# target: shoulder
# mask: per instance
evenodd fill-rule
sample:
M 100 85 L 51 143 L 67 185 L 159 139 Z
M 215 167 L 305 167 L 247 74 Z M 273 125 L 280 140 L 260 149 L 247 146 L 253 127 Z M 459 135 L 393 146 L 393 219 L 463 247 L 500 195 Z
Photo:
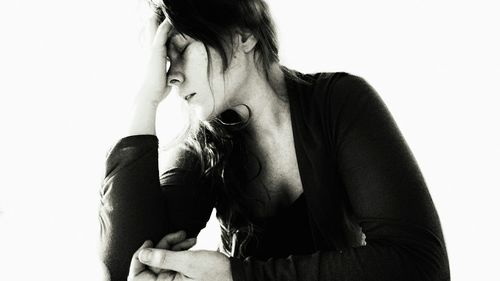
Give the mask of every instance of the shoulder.
M 293 81 L 294 90 L 297 94 L 302 107 L 310 109 L 319 110 L 318 114 L 335 115 L 344 110 L 350 110 L 361 107 L 368 101 L 373 100 L 374 97 L 378 97 L 373 87 L 363 77 L 346 72 L 328 72 L 302 73 L 295 70 L 295 74 L 300 79 Z
M 323 72 L 313 74 L 315 78 L 312 90 L 314 99 L 318 99 L 328 112 L 352 111 L 356 109 L 360 109 L 370 103 L 376 101 L 380 101 L 380 97 L 376 91 L 368 81 L 363 77 L 346 72 Z
M 304 89 L 296 91 L 299 93 L 299 104 L 303 108 L 302 112 L 308 112 L 308 116 L 315 116 L 314 120 L 322 120 L 322 124 L 325 125 L 328 131 L 340 130 L 341 131 L 346 129 L 356 120 L 363 116 L 380 114 L 387 111 L 385 104 L 380 96 L 367 80 L 363 77 L 346 72 L 316 72 L 318 73 L 300 74 L 308 81 L 307 85 L 298 83 L 297 89 Z
M 314 78 L 315 76 L 313 90 L 318 95 L 326 95 L 332 98 L 347 98 L 351 97 L 356 96 L 364 92 L 374 91 L 369 83 L 363 77 L 346 72 L 321 72 L 319 73 L 312 74 Z
M 285 67 L 284 69 L 291 84 L 293 91 L 297 92 L 302 100 L 312 102 L 316 104 L 323 104 L 331 99 L 340 100 L 348 98 L 356 98 L 360 93 L 373 92 L 374 90 L 368 82 L 363 77 L 346 72 L 341 71 L 337 72 L 326 72 L 304 73 L 295 70 L 289 69 Z

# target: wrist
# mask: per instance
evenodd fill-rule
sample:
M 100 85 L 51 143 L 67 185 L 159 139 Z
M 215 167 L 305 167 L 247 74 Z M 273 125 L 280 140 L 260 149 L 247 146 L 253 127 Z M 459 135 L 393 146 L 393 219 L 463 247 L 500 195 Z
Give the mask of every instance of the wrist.
M 161 101 L 167 96 L 170 91 L 170 87 L 164 88 L 159 89 L 158 87 L 150 86 L 146 85 L 142 85 L 139 89 L 139 90 L 135 98 L 136 102 L 158 106 Z
M 127 133 L 129 135 L 140 135 L 144 134 L 151 135 L 156 135 L 155 123 L 156 121 L 156 116 L 159 102 L 139 96 L 134 99 L 130 113 L 130 119 L 128 123 L 129 125 Z
M 146 108 L 144 107 L 152 108 L 156 109 L 158 106 L 160 102 L 161 101 L 151 98 L 147 97 L 147 96 L 142 94 L 142 92 L 138 92 L 140 93 L 135 97 L 134 102 L 134 106 L 137 107 Z

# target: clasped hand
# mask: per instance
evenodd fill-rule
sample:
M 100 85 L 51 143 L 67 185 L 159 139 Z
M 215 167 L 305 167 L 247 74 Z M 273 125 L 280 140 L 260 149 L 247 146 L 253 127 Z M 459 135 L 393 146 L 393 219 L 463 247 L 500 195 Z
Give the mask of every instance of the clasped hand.
M 153 249 L 153 243 L 148 240 L 133 254 L 129 272 L 128 281 L 174 281 L 182 280 L 211 281 L 215 280 L 219 281 L 232 281 L 229 258 L 219 252 L 203 250 L 192 251 L 188 251 L 196 242 L 196 238 L 185 239 L 185 231 L 180 231 L 166 235 Z

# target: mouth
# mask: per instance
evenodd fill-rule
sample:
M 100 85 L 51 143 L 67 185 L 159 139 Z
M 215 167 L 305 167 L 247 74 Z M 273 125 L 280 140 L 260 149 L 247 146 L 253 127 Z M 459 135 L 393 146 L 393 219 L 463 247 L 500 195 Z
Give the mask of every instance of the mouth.
M 188 101 L 195 95 L 196 95 L 196 93 L 192 93 L 190 94 L 189 94 L 185 96 L 184 97 L 185 100 Z

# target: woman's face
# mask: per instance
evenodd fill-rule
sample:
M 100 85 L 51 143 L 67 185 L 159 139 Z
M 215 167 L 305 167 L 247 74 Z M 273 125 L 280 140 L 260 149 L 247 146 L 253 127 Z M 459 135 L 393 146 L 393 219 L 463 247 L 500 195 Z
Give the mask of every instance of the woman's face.
M 204 44 L 186 35 L 182 35 L 174 31 L 168 41 L 167 50 L 167 54 L 170 60 L 167 78 L 169 84 L 186 103 L 191 113 L 201 120 L 209 120 L 231 107 L 231 103 L 237 89 L 241 86 L 245 76 L 242 65 L 237 59 L 232 59 L 231 63 L 224 76 L 222 69 L 222 58 L 213 48 L 206 46 L 210 49 L 211 63 L 211 67 L 208 71 L 208 55 Z

